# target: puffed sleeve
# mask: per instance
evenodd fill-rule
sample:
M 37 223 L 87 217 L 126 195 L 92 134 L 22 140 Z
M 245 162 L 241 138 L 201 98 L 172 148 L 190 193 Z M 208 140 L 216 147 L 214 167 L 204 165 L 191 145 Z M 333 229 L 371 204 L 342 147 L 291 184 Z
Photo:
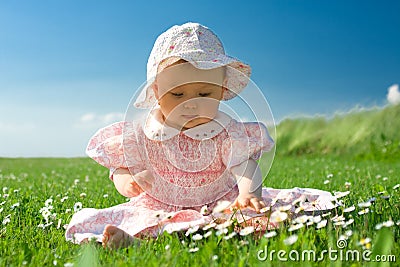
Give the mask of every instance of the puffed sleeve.
M 135 133 L 133 124 L 125 122 L 117 122 L 101 129 L 96 132 L 90 140 L 86 150 L 86 154 L 100 164 L 110 169 L 110 179 L 112 179 L 114 171 L 119 168 L 128 168 L 132 171 L 138 172 L 142 170 L 142 165 L 139 152 L 138 154 L 137 139 Z
M 253 122 L 244 123 L 233 120 L 227 129 L 229 137 L 222 143 L 222 160 L 226 167 L 229 168 L 240 164 L 249 159 L 253 159 L 258 160 L 264 152 L 270 151 L 274 147 L 274 142 L 270 136 L 266 126 L 263 123 Z

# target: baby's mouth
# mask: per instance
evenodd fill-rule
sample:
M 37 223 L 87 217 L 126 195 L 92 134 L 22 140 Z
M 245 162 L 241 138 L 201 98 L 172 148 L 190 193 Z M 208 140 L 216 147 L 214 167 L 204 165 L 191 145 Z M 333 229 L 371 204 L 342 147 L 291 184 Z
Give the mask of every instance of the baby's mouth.
M 198 115 L 182 115 L 183 118 L 190 120 L 198 117 Z

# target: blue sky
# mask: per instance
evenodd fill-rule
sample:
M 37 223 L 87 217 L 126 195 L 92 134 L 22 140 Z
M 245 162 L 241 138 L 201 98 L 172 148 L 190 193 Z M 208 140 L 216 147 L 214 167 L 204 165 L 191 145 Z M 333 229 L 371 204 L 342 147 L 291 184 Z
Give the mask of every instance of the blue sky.
M 171 1 L 161 4 L 156 1 L 21 1 L 2 0 L 0 7 L 0 156 L 83 156 L 88 139 L 97 129 L 121 118 L 137 88 L 145 81 L 147 57 L 157 36 L 173 25 L 191 21 L 199 22 L 209 27 L 222 39 L 227 53 L 250 64 L 253 69 L 252 79 L 266 96 L 276 120 L 281 120 L 287 116 L 323 114 L 330 115 L 337 111 L 347 111 L 357 105 L 368 107 L 375 105 L 384 106 L 387 102 L 386 95 L 390 86 L 400 83 L 400 1 L 202 1 L 198 3 L 189 1 Z

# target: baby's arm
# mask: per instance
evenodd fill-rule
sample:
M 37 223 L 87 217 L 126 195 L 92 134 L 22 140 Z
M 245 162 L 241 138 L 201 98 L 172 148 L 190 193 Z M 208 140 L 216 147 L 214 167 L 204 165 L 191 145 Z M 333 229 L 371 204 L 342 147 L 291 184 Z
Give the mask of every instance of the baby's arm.
M 258 213 L 261 208 L 265 207 L 265 203 L 263 201 L 261 196 L 262 190 L 262 175 L 257 162 L 252 159 L 250 159 L 238 165 L 233 167 L 232 166 L 231 171 L 235 177 L 238 183 L 239 195 L 232 205 L 234 207 L 242 208 L 249 207 L 253 207 Z
M 133 176 L 127 168 L 118 168 L 113 174 L 113 178 L 114 184 L 118 192 L 122 195 L 126 197 L 134 197 L 145 191 L 141 188 L 147 189 L 145 190 L 150 190 L 153 182 L 154 181 L 153 177 L 150 172 L 146 170 L 136 174 Z

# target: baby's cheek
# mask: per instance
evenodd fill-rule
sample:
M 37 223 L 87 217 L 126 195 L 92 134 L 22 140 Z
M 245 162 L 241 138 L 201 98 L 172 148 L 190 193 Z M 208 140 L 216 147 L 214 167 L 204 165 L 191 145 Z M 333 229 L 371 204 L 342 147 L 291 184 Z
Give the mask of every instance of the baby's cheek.
M 212 119 L 213 118 L 217 115 L 219 107 L 219 101 L 215 99 L 210 98 L 202 101 L 200 108 L 201 108 L 202 112 L 205 116 L 203 117 L 208 117 Z

